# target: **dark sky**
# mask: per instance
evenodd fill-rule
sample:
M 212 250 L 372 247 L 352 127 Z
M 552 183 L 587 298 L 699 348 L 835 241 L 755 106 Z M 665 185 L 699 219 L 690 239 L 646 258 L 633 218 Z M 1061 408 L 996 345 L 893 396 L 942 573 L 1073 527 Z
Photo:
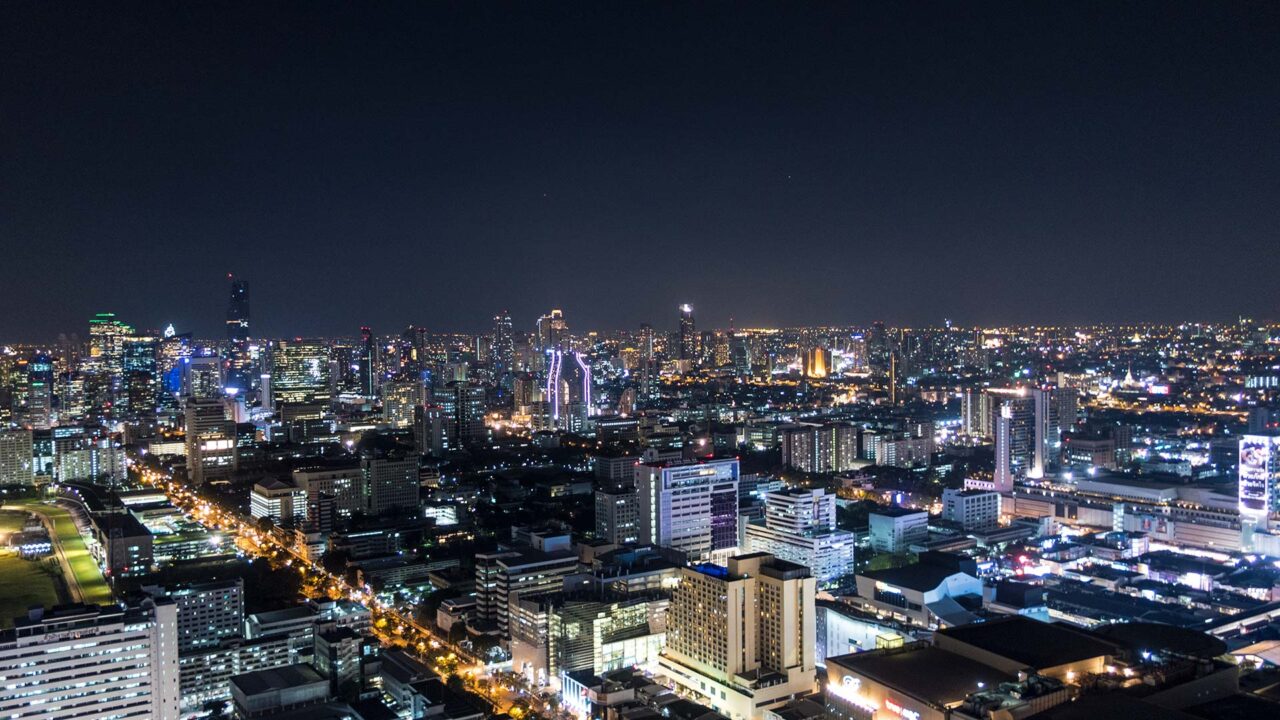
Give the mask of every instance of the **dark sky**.
M 701 324 L 940 323 L 1062 322 L 1280 317 L 1280 3 L 1163 3 L 615 3 L 487 5 L 427 3 L 59 3 L 37 0 L 0 6 L 0 340 L 41 339 L 84 328 L 91 312 L 111 309 L 138 325 L 220 333 L 230 271 L 252 282 L 255 335 L 353 333 L 361 323 L 389 333 L 411 322 L 439 330 L 480 330 L 504 307 L 522 328 L 551 306 L 563 307 L 572 328 L 675 327 L 678 303 L 693 302 Z

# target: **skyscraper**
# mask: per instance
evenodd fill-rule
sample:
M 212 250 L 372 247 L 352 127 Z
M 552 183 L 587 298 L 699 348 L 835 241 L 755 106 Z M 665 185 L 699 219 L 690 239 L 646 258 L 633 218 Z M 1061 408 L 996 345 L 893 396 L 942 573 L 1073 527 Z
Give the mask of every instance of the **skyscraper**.
M 494 339 L 491 350 L 493 368 L 495 377 L 499 377 L 512 369 L 515 352 L 513 327 L 512 320 L 508 312 L 504 311 L 494 318 Z
M 698 338 L 696 331 L 692 306 L 686 303 L 680 306 L 679 345 L 679 359 L 688 361 L 692 363 L 698 359 Z
M 249 392 L 254 386 L 255 375 L 249 346 L 250 326 L 249 284 L 246 280 L 233 280 L 229 274 L 231 282 L 230 295 L 226 318 L 227 342 L 225 355 L 226 365 L 226 376 L 224 385 L 228 393 L 232 394 Z
M 234 341 L 244 341 L 249 339 L 250 315 L 249 284 L 245 280 L 232 280 L 230 288 L 230 297 L 226 317 L 227 339 Z
M 707 560 L 716 552 L 735 549 L 738 543 L 738 500 L 739 464 L 738 459 L 719 459 L 696 464 L 674 465 L 655 463 L 638 464 L 635 469 L 635 486 L 640 495 L 640 541 L 670 547 L 683 552 L 693 560 Z
M 359 384 L 361 395 L 367 398 L 372 398 L 377 387 L 375 366 L 376 350 L 370 327 L 365 326 L 361 328 L 361 345 L 358 358 L 359 374 Z
M 682 568 L 680 582 L 672 596 L 668 617 L 667 644 L 658 661 L 664 675 L 727 717 L 748 720 L 762 717 L 767 710 L 814 691 L 815 647 L 815 580 L 804 566 L 775 558 L 765 552 L 729 558 L 727 568 L 713 564 Z

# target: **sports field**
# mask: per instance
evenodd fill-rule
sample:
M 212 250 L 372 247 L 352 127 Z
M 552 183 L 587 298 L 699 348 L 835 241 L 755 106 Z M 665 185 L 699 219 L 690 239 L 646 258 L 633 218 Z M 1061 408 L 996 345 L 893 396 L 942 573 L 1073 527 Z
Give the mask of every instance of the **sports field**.
M 0 627 L 10 627 L 14 618 L 25 614 L 30 606 L 37 604 L 49 606 L 66 601 L 58 596 L 58 580 L 50 574 L 49 563 L 57 561 L 52 559 L 35 561 L 22 559 L 15 551 L 7 550 L 7 539 L 10 534 L 21 530 L 27 513 L 15 510 L 0 510 L 0 537 L 6 544 L 6 548 L 0 548 L 0 588 L 5 589 L 0 595 Z
M 89 552 L 69 513 L 64 509 L 54 505 L 30 502 L 7 504 L 5 508 L 32 512 L 48 517 L 54 527 L 56 548 L 60 548 L 73 575 L 68 583 L 74 596 L 78 588 L 81 601 L 87 604 L 106 604 L 114 601 L 112 593 L 96 563 Z

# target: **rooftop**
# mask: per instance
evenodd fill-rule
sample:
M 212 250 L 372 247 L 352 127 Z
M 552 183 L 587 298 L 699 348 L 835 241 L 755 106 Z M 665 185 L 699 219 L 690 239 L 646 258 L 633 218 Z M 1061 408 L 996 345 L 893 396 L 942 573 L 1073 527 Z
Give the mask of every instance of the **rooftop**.
M 1061 624 L 1040 622 L 1020 615 L 1015 615 L 990 621 L 939 630 L 936 634 L 942 638 L 949 638 L 1040 670 L 1095 657 L 1116 655 L 1118 648 L 1112 644 Z
M 990 687 L 1000 683 L 1013 681 L 1015 678 L 984 664 L 932 646 L 920 643 L 897 649 L 872 651 L 827 658 L 829 674 L 833 665 L 850 670 L 870 680 L 938 707 L 957 703 L 983 686 Z
M 296 664 L 247 673 L 232 677 L 230 682 L 246 695 L 253 695 L 303 685 L 327 682 L 308 664 Z
M 865 572 L 863 576 L 889 585 L 923 592 L 935 589 L 947 578 L 961 571 L 928 564 L 919 563 L 901 567 Z

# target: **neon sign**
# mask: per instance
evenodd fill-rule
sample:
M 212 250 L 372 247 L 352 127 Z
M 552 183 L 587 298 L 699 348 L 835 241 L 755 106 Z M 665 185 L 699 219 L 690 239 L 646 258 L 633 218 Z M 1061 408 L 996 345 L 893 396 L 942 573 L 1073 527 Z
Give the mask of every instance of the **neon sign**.
M 884 702 L 884 708 L 896 714 L 905 720 L 920 720 L 920 712 L 906 708 L 891 699 L 886 698 Z

